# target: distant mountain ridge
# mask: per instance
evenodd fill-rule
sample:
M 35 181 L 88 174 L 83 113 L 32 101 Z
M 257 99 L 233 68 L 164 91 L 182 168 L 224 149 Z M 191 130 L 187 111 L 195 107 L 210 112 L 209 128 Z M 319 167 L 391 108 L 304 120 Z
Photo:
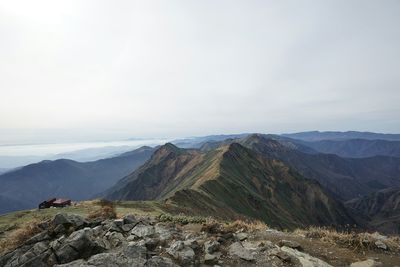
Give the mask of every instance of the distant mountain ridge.
M 281 160 L 301 173 L 305 177 L 317 180 L 326 188 L 342 199 L 350 199 L 364 194 L 364 195 L 381 189 L 396 186 L 400 186 L 400 158 L 380 156 L 358 159 L 347 159 L 334 155 L 317 153 L 315 154 L 305 153 L 298 149 L 285 146 L 278 142 L 271 140 L 260 135 L 253 135 L 243 139 L 242 142 L 249 147 L 267 156 Z M 251 141 L 251 145 L 247 144 Z M 271 146 L 276 148 L 271 149 Z
M 356 139 L 379 140 L 400 141 L 400 134 L 388 134 L 368 132 L 348 131 L 344 132 L 334 131 L 327 131 L 323 132 L 319 131 L 310 131 L 308 132 L 303 132 L 286 134 L 282 134 L 282 136 L 305 141 L 309 141 L 332 140 L 341 140 Z
M 348 200 L 359 196 L 368 194 L 384 188 L 400 186 L 400 158 L 383 156 L 378 156 L 367 158 L 343 158 L 333 154 L 327 154 L 319 153 L 310 147 L 306 147 L 307 143 L 287 138 L 282 138 L 274 136 L 261 134 L 252 134 L 240 139 L 230 139 L 222 141 L 203 144 L 203 147 L 213 148 L 233 142 L 237 142 L 270 158 L 276 159 L 295 169 L 305 177 L 316 180 L 339 199 Z
M 150 147 L 143 147 L 133 151 L 125 153 L 119 156 L 91 162 L 78 162 L 71 160 L 62 159 L 53 161 L 48 160 L 26 166 L 0 175 L 0 182 L 2 186 L 0 188 L 0 214 L 6 212 L 14 210 L 32 208 L 36 207 L 42 201 L 51 197 L 65 197 L 74 200 L 82 200 L 92 198 L 94 194 L 101 192 L 111 186 L 117 181 L 134 170 L 145 162 L 151 156 L 155 149 Z
M 342 157 L 357 158 L 361 158 L 377 156 L 385 156 L 400 157 L 400 141 L 375 140 L 361 139 L 350 139 L 348 140 L 325 140 L 310 142 L 304 142 L 303 144 L 321 153 L 331 154 L 335 154 Z
M 343 157 L 356 158 L 363 158 L 377 156 L 385 156 L 400 157 L 400 135 L 392 134 L 384 134 L 357 132 L 316 132 L 309 132 L 279 135 L 273 134 L 262 134 L 264 137 L 278 141 L 282 144 L 290 145 L 306 153 L 314 154 L 318 153 L 333 154 Z M 222 143 L 229 143 L 244 138 L 252 134 L 237 134 L 233 135 L 219 135 L 199 137 L 177 140 L 172 142 L 179 147 L 186 148 L 199 148 L 204 151 L 214 148 Z M 394 140 L 399 136 L 399 141 Z M 363 136 L 367 137 L 364 139 L 360 138 Z M 390 141 L 385 139 L 390 139 Z
M 319 225 L 339 225 L 354 222 L 346 212 L 343 206 L 325 193 L 319 184 L 314 181 L 306 179 L 299 174 L 278 161 L 265 158 L 260 154 L 237 143 L 232 143 L 207 152 L 181 149 L 171 144 L 160 147 L 144 165 L 118 182 L 115 186 L 105 192 L 105 197 L 114 200 L 163 200 L 194 211 L 200 214 L 212 214 L 229 217 L 241 215 L 261 219 L 272 225 L 282 227 L 291 227 L 314 224 Z

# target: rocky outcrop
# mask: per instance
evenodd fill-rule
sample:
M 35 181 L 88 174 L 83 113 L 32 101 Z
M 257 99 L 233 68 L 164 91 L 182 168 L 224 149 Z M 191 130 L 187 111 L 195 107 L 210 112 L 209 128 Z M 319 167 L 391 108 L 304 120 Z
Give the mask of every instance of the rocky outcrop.
M 229 255 L 233 256 L 234 257 L 238 257 L 241 259 L 248 261 L 254 261 L 255 258 L 254 255 L 239 242 L 234 242 L 229 248 Z
M 375 267 L 382 266 L 382 263 L 376 261 L 372 259 L 368 259 L 368 260 L 356 262 L 351 264 L 350 267 Z
M 0 256 L 0 266 L 8 267 L 23 266 L 32 266 L 45 267 L 49 266 L 70 267 L 148 266 L 153 267 L 196 266 L 247 266 L 251 265 L 264 266 L 320 266 L 329 267 L 330 265 L 299 250 L 301 246 L 294 242 L 283 240 L 275 244 L 266 240 L 262 242 L 253 240 L 254 235 L 243 231 L 233 232 L 234 230 L 209 231 L 205 230 L 195 231 L 180 227 L 172 223 L 160 222 L 153 218 L 137 218 L 131 215 L 115 220 L 87 220 L 77 215 L 57 214 L 54 219 L 45 223 L 46 227 L 44 231 L 27 240 L 23 245 L 8 253 Z
M 300 262 L 301 266 L 308 267 L 332 267 L 332 266 L 321 260 L 317 258 L 316 258 L 292 248 L 283 246 L 281 250 Z

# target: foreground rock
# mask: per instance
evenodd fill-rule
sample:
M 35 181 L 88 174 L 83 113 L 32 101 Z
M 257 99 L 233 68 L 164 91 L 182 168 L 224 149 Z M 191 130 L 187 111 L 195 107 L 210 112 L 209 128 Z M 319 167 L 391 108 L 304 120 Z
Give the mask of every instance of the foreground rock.
M 76 229 L 78 229 L 85 226 L 89 224 L 89 222 L 80 216 L 79 215 L 71 214 L 64 214 L 60 213 L 55 216 L 53 220 L 53 224 L 56 228 L 57 227 L 61 225 L 67 228 L 68 227 L 72 227 Z
M 0 256 L 0 266 L 10 267 L 21 266 L 32 266 L 45 267 L 49 266 L 70 267 L 148 266 L 155 267 L 194 266 L 247 266 L 251 265 L 264 266 L 309 266 L 329 267 L 330 265 L 305 253 L 298 251 L 301 247 L 297 242 L 281 240 L 275 244 L 267 240 L 261 242 L 252 240 L 251 236 L 256 236 L 242 231 L 237 234 L 231 230 L 195 231 L 179 227 L 172 223 L 164 223 L 150 218 L 137 218 L 131 215 L 122 219 L 110 220 L 95 220 L 89 221 L 77 215 L 57 214 L 53 220 L 47 222 L 47 228 L 40 233 L 26 241 L 23 245 L 11 252 Z
M 255 258 L 254 255 L 239 242 L 234 242 L 229 248 L 229 253 L 231 256 L 235 256 L 247 261 L 254 261 Z
M 286 240 L 282 240 L 277 244 L 281 247 L 285 246 L 286 247 L 287 247 L 301 251 L 302 249 L 301 245 L 298 243 L 294 241 Z
M 175 259 L 179 261 L 179 263 L 183 266 L 190 266 L 194 264 L 195 254 L 194 250 L 190 247 L 185 245 L 186 244 L 182 241 L 174 241 L 166 251 L 170 255 Z
M 307 254 L 294 249 L 289 247 L 283 246 L 281 250 L 296 259 L 300 262 L 301 266 L 308 267 L 334 267 L 317 258 L 311 256 Z
M 368 260 L 356 262 L 351 264 L 350 267 L 377 267 L 382 266 L 382 263 L 376 261 L 371 259 L 368 259 Z

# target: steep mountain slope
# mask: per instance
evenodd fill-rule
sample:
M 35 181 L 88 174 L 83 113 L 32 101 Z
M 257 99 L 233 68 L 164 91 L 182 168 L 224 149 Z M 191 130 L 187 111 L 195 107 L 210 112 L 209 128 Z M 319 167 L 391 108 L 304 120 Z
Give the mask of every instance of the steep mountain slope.
M 110 199 L 117 200 L 127 199 L 132 200 L 142 200 L 159 199 L 166 196 L 169 193 L 180 186 L 181 182 L 190 174 L 190 170 L 198 167 L 198 164 L 202 162 L 203 155 L 199 152 L 194 150 L 188 150 L 179 148 L 168 142 L 166 145 L 160 147 L 145 164 L 132 173 L 122 179 L 115 185 L 105 192 L 103 195 Z
M 143 147 L 134 151 L 126 153 L 116 157 L 90 162 L 83 163 L 64 159 L 53 161 L 44 161 L 26 166 L 22 168 L 0 175 L 0 182 L 2 186 L 0 188 L 0 214 L 7 211 L 13 210 L 23 209 L 37 207 L 38 203 L 53 196 L 70 198 L 74 200 L 79 200 L 91 198 L 95 194 L 103 191 L 112 185 L 117 181 L 134 170 L 148 159 L 154 151 L 154 148 L 147 147 Z M 6 199 L 8 204 L 13 201 L 14 205 L 6 204 Z
M 367 158 L 354 159 L 344 158 L 330 154 L 316 154 L 304 153 L 293 147 L 283 145 L 278 141 L 266 138 L 262 135 L 256 134 L 246 137 L 240 141 L 243 145 L 271 158 L 275 158 L 294 168 L 304 176 L 318 181 L 327 189 L 343 200 L 348 200 L 359 196 L 368 194 L 384 188 L 400 186 L 400 158 L 382 156 L 378 156 Z
M 282 136 L 305 141 L 309 141 L 332 140 L 340 140 L 357 139 L 380 140 L 385 140 L 400 141 L 400 134 L 387 134 L 368 132 L 349 131 L 345 132 L 331 131 L 322 132 L 318 131 L 310 131 L 308 132 L 303 132 L 288 134 L 282 134 Z
M 306 179 L 279 161 L 266 159 L 261 155 L 237 143 L 233 143 L 205 153 L 197 151 L 180 149 L 169 143 L 158 150 L 147 163 L 130 175 L 121 180 L 116 186 L 106 192 L 106 197 L 110 199 L 127 200 L 144 200 L 161 199 L 204 215 L 210 214 L 230 217 L 240 215 L 261 219 L 274 226 L 288 228 L 307 225 L 340 225 L 353 222 L 346 212 L 343 206 L 326 194 L 319 184 L 314 181 Z
M 341 140 L 339 141 L 327 140 L 312 142 L 307 142 L 303 144 L 308 146 L 322 153 L 335 154 L 342 157 L 358 158 L 378 156 L 378 155 L 387 156 L 400 157 L 400 141 L 373 140 L 359 139 L 352 139 L 348 140 Z
M 400 234 L 400 188 L 391 188 L 387 189 L 384 189 L 364 197 L 351 200 L 346 202 L 346 206 L 356 217 L 360 224 L 386 233 L 396 234 Z

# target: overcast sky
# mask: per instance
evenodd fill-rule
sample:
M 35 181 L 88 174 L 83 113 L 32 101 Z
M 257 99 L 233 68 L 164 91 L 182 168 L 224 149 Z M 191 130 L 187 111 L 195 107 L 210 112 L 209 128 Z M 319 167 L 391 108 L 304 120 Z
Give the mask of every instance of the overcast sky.
M 264 1 L 201 0 L 129 1 L 66 1 L 12 1 L 0 1 L 0 143 L 115 139 L 133 137 L 172 137 L 222 133 L 257 132 L 277 133 L 310 130 L 365 130 L 383 132 L 400 132 L 400 1 Z

